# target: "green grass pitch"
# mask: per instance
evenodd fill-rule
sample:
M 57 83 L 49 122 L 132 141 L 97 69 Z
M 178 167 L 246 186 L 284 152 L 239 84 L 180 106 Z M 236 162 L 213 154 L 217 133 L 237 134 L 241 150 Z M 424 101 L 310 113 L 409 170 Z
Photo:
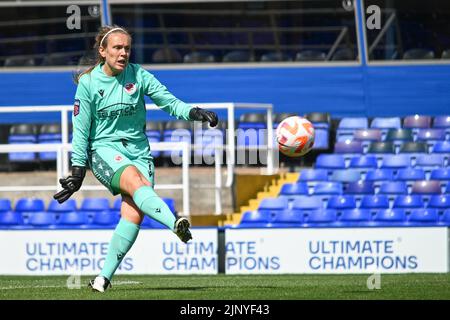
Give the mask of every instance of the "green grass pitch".
M 180 276 L 157 275 L 127 276 L 116 276 L 113 280 L 113 287 L 103 294 L 94 292 L 86 287 L 90 277 L 81 276 L 80 289 L 67 289 L 67 276 L 0 276 L 0 300 L 10 299 L 69 300 L 111 299 L 156 300 L 266 300 L 329 299 L 450 299 L 450 274 L 413 274 L 381 275 L 381 289 L 368 290 L 367 285 L 367 279 L 370 275 L 220 275 L 202 276 L 198 275 Z

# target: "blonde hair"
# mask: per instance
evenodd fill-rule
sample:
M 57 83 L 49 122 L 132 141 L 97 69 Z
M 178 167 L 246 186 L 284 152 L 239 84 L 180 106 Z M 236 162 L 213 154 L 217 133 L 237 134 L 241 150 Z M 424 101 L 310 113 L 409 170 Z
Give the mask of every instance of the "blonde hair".
M 95 57 L 93 61 L 87 63 L 91 65 L 86 70 L 77 72 L 74 76 L 74 80 L 77 85 L 79 80 L 83 75 L 91 72 L 96 66 L 105 61 L 105 58 L 102 57 L 99 52 L 99 47 L 103 47 L 103 48 L 107 47 L 109 35 L 113 33 L 122 33 L 128 35 L 131 39 L 131 36 L 128 31 L 124 28 L 116 25 L 111 25 L 113 26 L 108 26 L 100 27 L 98 32 L 95 38 L 95 43 L 93 47 L 95 53 Z

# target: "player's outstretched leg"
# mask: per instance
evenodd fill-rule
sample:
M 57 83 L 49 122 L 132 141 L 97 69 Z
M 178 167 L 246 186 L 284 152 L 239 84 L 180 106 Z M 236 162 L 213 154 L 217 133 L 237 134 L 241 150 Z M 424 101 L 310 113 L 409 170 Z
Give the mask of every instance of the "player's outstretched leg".
M 182 217 L 176 219 L 168 206 L 155 192 L 151 186 L 142 186 L 136 190 L 133 195 L 133 199 L 138 208 L 145 214 L 164 225 L 171 230 L 184 242 L 189 241 L 192 237 L 189 230 L 190 224 L 186 218 Z

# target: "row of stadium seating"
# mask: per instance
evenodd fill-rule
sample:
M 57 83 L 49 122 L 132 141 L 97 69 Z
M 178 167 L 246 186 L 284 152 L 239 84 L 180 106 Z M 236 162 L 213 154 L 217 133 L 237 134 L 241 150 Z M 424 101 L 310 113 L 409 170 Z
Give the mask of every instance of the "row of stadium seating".
M 441 215 L 436 208 L 425 208 L 414 209 L 409 213 L 402 208 L 376 210 L 374 213 L 370 210 L 357 208 L 339 211 L 332 209 L 320 209 L 307 211 L 301 210 L 284 210 L 276 212 L 262 211 L 248 211 L 243 214 L 240 224 L 233 228 L 271 228 L 275 227 L 280 228 L 284 227 L 295 228 L 318 228 L 322 227 L 326 228 L 353 227 L 419 227 L 442 226 L 450 226 L 450 209 L 445 210 Z
M 10 199 L 0 199 L 0 229 L 20 229 L 37 228 L 56 229 L 79 228 L 100 229 L 104 228 L 109 229 L 115 227 L 120 218 L 120 211 L 121 199 L 119 198 L 110 206 L 109 200 L 105 198 L 84 198 L 79 208 L 74 199 L 70 199 L 61 204 L 53 200 L 49 203 L 46 210 L 44 200 L 37 198 L 20 198 L 15 205 L 14 211 Z M 145 216 L 142 226 L 145 228 L 166 228 L 158 222 Z M 162 198 L 169 207 L 176 217 L 175 203 L 172 198 Z
M 98 211 L 89 216 L 87 212 L 69 212 L 58 215 L 44 211 L 32 212 L 25 216 L 23 213 L 10 211 L 4 213 L 0 213 L 0 230 L 44 229 L 115 229 L 116 226 L 120 219 L 119 215 L 108 211 Z M 141 228 L 162 229 L 168 229 L 163 225 L 145 215 Z
M 327 61 L 327 56 L 326 52 L 318 50 L 305 50 L 297 52 L 283 51 L 271 52 L 255 55 L 250 51 L 236 50 L 228 52 L 220 56 L 212 52 L 206 51 L 197 51 L 184 54 L 174 49 L 168 48 L 155 50 L 152 55 L 152 63 L 200 63 L 231 62 L 290 62 L 294 61 L 299 62 L 308 62 Z M 4 67 L 27 66 L 47 66 L 60 65 L 64 66 L 77 65 L 84 63 L 85 57 L 78 54 L 67 54 L 61 52 L 53 54 L 50 54 L 46 57 L 41 59 L 17 57 L 10 57 L 6 58 L 3 65 Z M 402 57 L 405 60 L 411 60 L 450 59 L 450 49 L 442 51 L 440 55 L 435 54 L 432 50 L 417 48 L 406 50 Z M 331 61 L 352 61 L 357 59 L 357 53 L 350 48 L 340 48 L 330 58 Z
M 426 173 L 433 171 L 433 175 L 434 179 L 442 180 L 449 177 L 448 172 L 445 168 L 448 166 L 448 151 L 445 151 L 448 144 L 442 144 L 437 148 L 433 148 L 434 152 L 438 151 L 438 153 L 428 154 L 412 153 L 388 154 L 378 154 L 352 155 L 336 153 L 334 154 L 321 154 L 316 158 L 315 169 L 331 170 L 340 169 L 355 169 L 362 173 L 372 170 L 379 169 L 390 169 L 397 170 L 407 168 L 421 169 Z M 420 176 L 424 176 L 420 171 Z
M 431 208 L 438 209 L 441 213 L 445 210 L 450 208 L 450 193 L 446 194 L 396 194 L 392 193 L 388 194 L 325 194 L 304 195 L 285 195 L 274 198 L 266 198 L 262 200 L 257 210 L 260 211 L 279 211 L 287 209 L 294 210 L 331 209 L 339 210 L 352 209 L 358 208 L 373 210 L 399 208 L 410 210 L 424 208 Z
M 399 179 L 378 181 L 362 180 L 346 183 L 331 181 L 318 181 L 314 183 L 301 182 L 284 184 L 280 191 L 279 196 L 288 198 L 300 195 L 319 195 L 326 196 L 346 194 L 357 195 L 372 195 L 376 194 L 393 195 L 405 195 L 409 194 L 428 195 L 450 194 L 450 180 L 448 177 L 445 181 L 428 180 L 410 181 L 403 181 Z
M 119 211 L 121 204 L 121 198 L 119 197 L 113 202 L 112 206 L 107 198 L 84 198 L 78 207 L 75 199 L 70 199 L 61 204 L 60 204 L 55 200 L 51 200 L 46 208 L 44 200 L 39 198 L 22 198 L 18 199 L 14 206 L 14 211 L 23 212 L 29 212 L 46 211 L 56 213 L 60 213 L 78 211 L 87 211 L 91 212 L 96 211 L 102 211 L 106 210 Z M 10 199 L 4 198 L 0 198 L 0 212 L 4 212 L 13 210 L 13 206 Z M 162 198 L 169 207 L 175 214 L 175 201 L 171 198 Z

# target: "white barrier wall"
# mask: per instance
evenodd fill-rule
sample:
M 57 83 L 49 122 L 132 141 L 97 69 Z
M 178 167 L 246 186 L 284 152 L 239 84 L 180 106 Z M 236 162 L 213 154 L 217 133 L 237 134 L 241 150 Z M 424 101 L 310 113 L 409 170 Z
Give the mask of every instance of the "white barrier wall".
M 281 274 L 285 273 L 332 274 L 355 273 L 390 273 L 449 272 L 449 229 L 442 227 L 425 228 L 364 228 L 304 229 L 226 229 L 225 234 L 225 270 L 227 274 Z M 0 275 L 92 275 L 100 272 L 113 230 L 2 230 L 0 234 L 0 251 L 2 255 L 0 266 Z M 136 243 L 124 259 L 116 274 L 217 274 L 219 269 L 218 244 L 218 231 L 214 228 L 193 228 L 193 242 L 184 245 L 170 230 L 141 230 Z
M 0 251 L 2 255 L 0 266 L 0 275 L 56 275 L 71 274 L 90 275 L 99 273 L 103 265 L 113 230 L 37 230 L 0 231 Z M 122 262 L 116 274 L 218 274 L 217 247 L 217 228 L 210 229 L 193 229 L 193 240 L 187 244 L 182 243 L 175 234 L 168 230 L 141 230 L 135 244 Z
M 432 227 L 428 228 L 366 228 L 300 229 L 226 229 L 226 274 L 257 274 L 308 273 L 312 274 L 349 273 L 390 273 L 449 272 L 449 256 L 448 233 L 447 228 Z

